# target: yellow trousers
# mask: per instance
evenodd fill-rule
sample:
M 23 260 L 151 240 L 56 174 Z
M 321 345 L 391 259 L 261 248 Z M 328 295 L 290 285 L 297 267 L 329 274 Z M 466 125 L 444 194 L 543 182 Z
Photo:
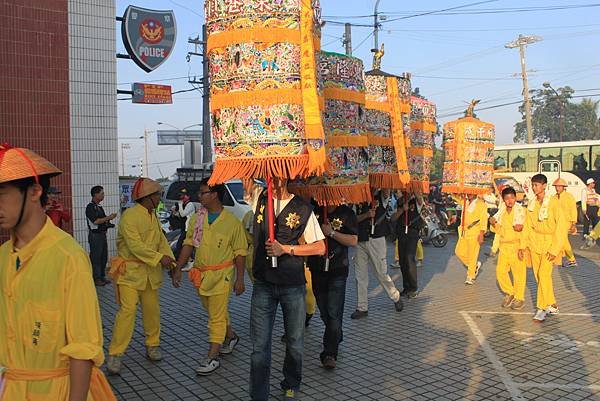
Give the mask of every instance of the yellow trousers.
M 480 246 L 479 242 L 477 237 L 471 238 L 460 237 L 455 248 L 455 254 L 464 265 L 467 266 L 467 276 L 472 279 L 476 278 L 475 277 L 475 272 L 479 254 Z
M 514 246 L 508 246 L 500 244 L 499 253 L 496 269 L 496 277 L 500 288 L 503 293 L 507 295 L 513 295 L 516 300 L 524 300 L 526 281 L 526 270 L 525 261 L 519 260 L 517 255 L 518 249 Z M 512 273 L 512 281 L 509 274 L 509 273 Z
M 593 226 L 592 232 L 591 230 L 589 234 L 594 240 L 598 240 L 600 237 L 600 222 L 599 223 L 598 222 L 594 228 Z
M 222 294 L 208 296 L 200 295 L 200 299 L 203 306 L 207 312 L 208 318 L 207 326 L 208 330 L 208 341 L 211 343 L 215 343 L 222 344 L 226 338 L 227 327 L 230 323 L 230 318 L 228 312 L 228 302 L 231 291 L 227 291 Z
M 415 258 L 418 261 L 423 261 L 424 259 L 424 253 L 423 244 L 421 239 L 419 239 L 417 243 Z M 399 261 L 398 242 L 396 239 L 394 248 L 395 250 L 395 261 Z
M 569 262 L 574 262 L 576 259 L 569 240 L 569 234 L 566 234 L 564 249 L 563 249 L 565 256 Z
M 494 238 L 490 252 L 493 254 L 495 254 L 499 251 L 500 247 L 500 244 L 499 235 L 495 233 Z
M 305 264 L 304 268 L 305 272 L 306 288 L 306 301 L 305 299 L 306 307 L 306 314 L 314 315 L 316 308 L 316 299 L 313 292 L 312 287 L 312 276 L 309 268 Z
M 116 314 L 112 338 L 109 348 L 109 355 L 120 355 L 124 354 L 131 340 L 135 324 L 138 302 L 141 303 L 142 318 L 143 326 L 146 337 L 146 346 L 158 346 L 160 342 L 160 310 L 158 290 L 152 290 L 149 281 L 146 290 L 140 291 L 123 285 L 119 285 L 121 305 L 119 310 Z
M 546 255 L 533 252 L 531 254 L 534 275 L 538 286 L 537 293 L 537 308 L 545 310 L 548 306 L 556 304 L 553 286 L 552 271 L 553 273 L 553 262 L 548 261 Z

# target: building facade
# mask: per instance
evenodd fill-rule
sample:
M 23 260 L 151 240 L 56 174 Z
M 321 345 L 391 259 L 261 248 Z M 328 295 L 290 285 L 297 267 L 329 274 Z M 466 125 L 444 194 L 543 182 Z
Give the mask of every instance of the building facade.
M 87 225 L 85 219 L 85 208 L 90 199 L 90 188 L 95 185 L 103 185 L 106 196 L 103 205 L 108 214 L 119 210 L 117 117 L 116 94 L 116 29 L 114 0 L 31 0 L 25 1 L 10 0 L 2 2 L 0 16 L 4 22 L 0 28 L 0 50 L 3 55 L 0 59 L 0 141 L 34 150 L 56 164 L 64 173 L 52 181 L 62 192 L 62 201 L 74 216 L 68 228 L 80 243 L 87 248 Z M 114 253 L 115 231 L 111 230 L 109 237 L 110 254 Z

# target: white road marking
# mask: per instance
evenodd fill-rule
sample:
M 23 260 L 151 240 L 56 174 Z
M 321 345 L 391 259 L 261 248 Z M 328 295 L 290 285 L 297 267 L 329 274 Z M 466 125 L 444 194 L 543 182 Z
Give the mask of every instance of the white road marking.
M 534 313 L 530 312 L 520 312 L 498 311 L 461 311 L 458 313 L 479 314 L 494 314 L 517 315 L 530 315 L 533 317 Z M 555 317 L 565 316 L 588 317 L 596 317 L 600 316 L 596 314 L 582 313 L 565 313 L 561 312 L 557 315 L 553 315 L 552 317 L 557 316 Z
M 596 392 L 600 391 L 600 385 L 587 385 L 565 384 L 543 383 L 527 382 L 522 383 L 514 383 L 519 387 L 525 389 L 537 388 L 548 389 L 578 390 L 586 390 L 586 389 L 591 391 Z
M 499 359 L 482 332 L 480 330 L 475 322 L 469 314 L 469 312 L 461 311 L 460 314 L 461 314 L 490 361 L 510 394 L 513 400 L 518 401 L 525 400 L 516 384 L 512 379 L 509 373 Z

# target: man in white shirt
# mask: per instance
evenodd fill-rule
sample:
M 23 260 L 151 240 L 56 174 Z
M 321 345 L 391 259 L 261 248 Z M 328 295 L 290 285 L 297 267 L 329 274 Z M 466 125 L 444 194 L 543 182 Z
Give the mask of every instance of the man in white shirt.
M 582 210 L 586 217 L 583 224 L 583 234 L 585 235 L 589 234 L 589 230 L 590 224 L 593 229 L 599 221 L 598 212 L 599 196 L 596 192 L 595 187 L 595 181 L 592 177 L 586 180 L 586 189 L 583 190 L 581 196 L 581 204 Z

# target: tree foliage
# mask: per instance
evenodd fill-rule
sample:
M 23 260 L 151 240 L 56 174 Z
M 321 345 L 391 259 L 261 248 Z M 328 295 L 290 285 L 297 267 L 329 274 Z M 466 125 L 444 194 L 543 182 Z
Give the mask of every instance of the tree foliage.
M 535 90 L 531 99 L 532 109 L 532 125 L 534 142 L 555 142 L 560 141 L 560 120 L 562 116 L 564 126 L 563 141 L 573 141 L 591 139 L 600 139 L 600 122 L 598 118 L 598 102 L 591 99 L 583 99 L 579 104 L 572 101 L 574 90 L 568 86 L 557 90 L 558 96 L 549 88 Z M 515 125 L 514 142 L 523 142 L 527 141 L 527 135 L 524 103 L 518 108 L 522 115 L 522 121 Z

